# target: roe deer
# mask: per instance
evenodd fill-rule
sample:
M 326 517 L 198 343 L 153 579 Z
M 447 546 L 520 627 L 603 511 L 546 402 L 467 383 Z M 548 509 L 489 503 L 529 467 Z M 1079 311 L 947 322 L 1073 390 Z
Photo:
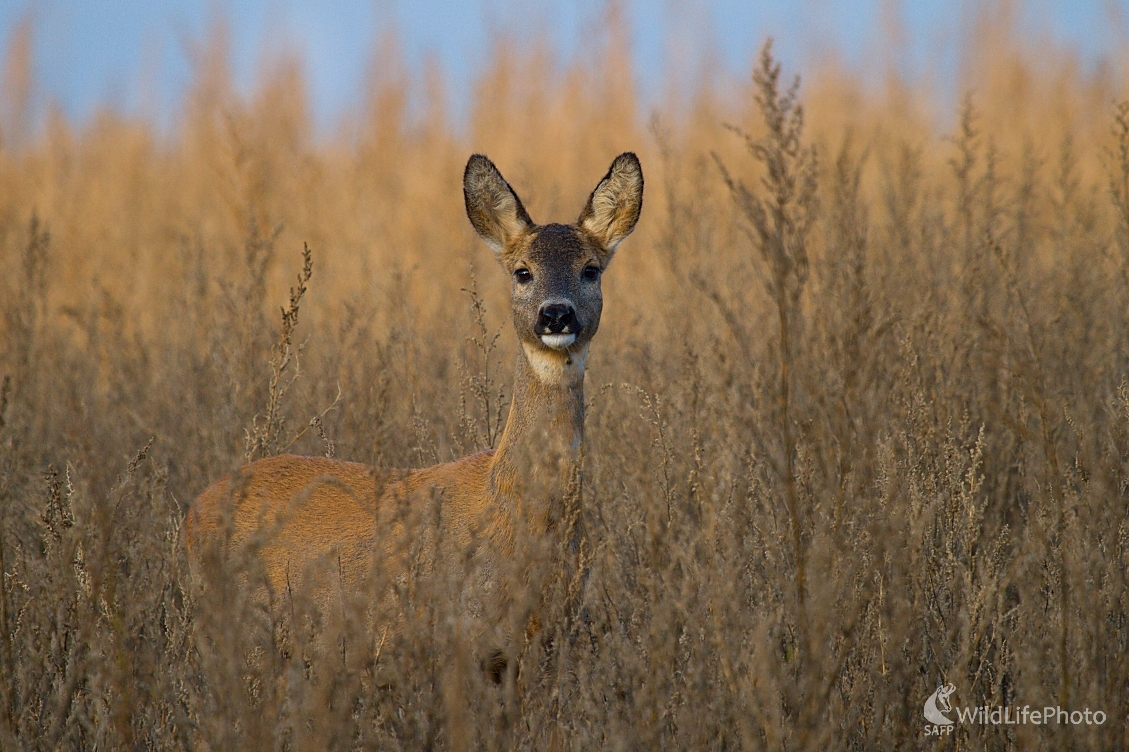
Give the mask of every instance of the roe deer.
M 186 521 L 186 540 L 194 569 L 199 572 L 206 541 L 238 545 L 255 540 L 268 584 L 277 593 L 285 593 L 318 561 L 331 563 L 333 586 L 356 590 L 374 570 L 393 583 L 408 570 L 403 543 L 430 534 L 439 544 L 426 568 L 457 567 L 472 548 L 480 563 L 468 586 L 477 592 L 463 595 L 486 630 L 494 629 L 488 662 L 495 682 L 506 665 L 505 652 L 522 628 L 537 629 L 537 615 L 532 609 L 504 624 L 513 599 L 508 578 L 518 537 L 544 538 L 560 517 L 564 498 L 575 477 L 584 421 L 583 381 L 589 345 L 599 325 L 602 308 L 601 277 L 619 243 L 634 229 L 642 207 L 643 179 L 640 163 L 632 152 L 618 156 L 590 196 L 576 224 L 534 224 L 517 196 L 488 157 L 473 154 L 464 171 L 464 200 L 470 222 L 510 276 L 513 321 L 520 343 L 511 407 L 497 448 L 447 463 L 404 474 L 382 485 L 366 465 L 330 459 L 284 455 L 261 459 L 212 484 L 197 497 Z M 436 529 L 425 532 L 394 513 L 394 509 L 419 508 L 414 520 L 437 517 Z M 426 513 L 436 503 L 438 515 Z

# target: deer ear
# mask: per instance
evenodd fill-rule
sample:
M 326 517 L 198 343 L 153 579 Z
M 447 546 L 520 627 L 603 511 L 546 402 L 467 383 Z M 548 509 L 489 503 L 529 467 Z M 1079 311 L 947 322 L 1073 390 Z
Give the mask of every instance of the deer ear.
M 594 189 L 577 223 L 603 245 L 610 254 L 622 240 L 632 232 L 640 215 L 642 204 L 644 182 L 640 163 L 635 153 L 625 152 L 615 159 L 606 175 Z
M 473 154 L 466 165 L 463 182 L 465 204 L 468 217 L 477 234 L 487 243 L 496 254 L 501 255 L 514 240 L 532 227 L 533 223 L 518 197 L 490 159 L 480 154 Z

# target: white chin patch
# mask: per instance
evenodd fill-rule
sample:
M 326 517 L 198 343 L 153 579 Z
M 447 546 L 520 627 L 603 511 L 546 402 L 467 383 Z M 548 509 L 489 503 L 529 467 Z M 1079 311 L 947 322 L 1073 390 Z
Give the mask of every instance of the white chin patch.
M 576 334 L 569 333 L 567 334 L 546 334 L 540 336 L 541 341 L 547 346 L 554 349 L 560 350 L 568 347 L 576 341 Z

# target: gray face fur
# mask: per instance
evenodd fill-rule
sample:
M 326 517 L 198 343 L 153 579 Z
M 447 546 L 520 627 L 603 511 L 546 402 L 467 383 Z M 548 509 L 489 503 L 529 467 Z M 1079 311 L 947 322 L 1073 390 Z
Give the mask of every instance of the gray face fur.
M 468 217 L 478 233 L 493 250 L 512 280 L 511 298 L 515 328 L 526 352 L 559 353 L 564 356 L 585 351 L 599 324 L 602 307 L 601 278 L 618 244 L 635 228 L 642 206 L 643 178 L 639 161 L 632 152 L 619 155 L 590 197 L 576 224 L 534 225 L 515 193 L 490 160 L 480 154 L 470 157 L 464 176 L 464 195 Z

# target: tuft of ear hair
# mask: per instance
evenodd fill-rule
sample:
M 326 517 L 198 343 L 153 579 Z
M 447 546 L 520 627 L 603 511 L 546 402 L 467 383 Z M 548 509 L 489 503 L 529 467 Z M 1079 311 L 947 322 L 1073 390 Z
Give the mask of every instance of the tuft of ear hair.
M 517 195 L 490 159 L 480 154 L 474 154 L 469 159 L 464 172 L 463 186 L 465 204 L 468 218 L 479 236 L 499 255 L 517 238 L 532 227 L 533 223 Z
M 577 223 L 605 247 L 610 254 L 622 240 L 632 232 L 640 216 L 642 204 L 644 183 L 640 162 L 633 152 L 625 152 L 614 160 L 608 172 L 593 191 Z

